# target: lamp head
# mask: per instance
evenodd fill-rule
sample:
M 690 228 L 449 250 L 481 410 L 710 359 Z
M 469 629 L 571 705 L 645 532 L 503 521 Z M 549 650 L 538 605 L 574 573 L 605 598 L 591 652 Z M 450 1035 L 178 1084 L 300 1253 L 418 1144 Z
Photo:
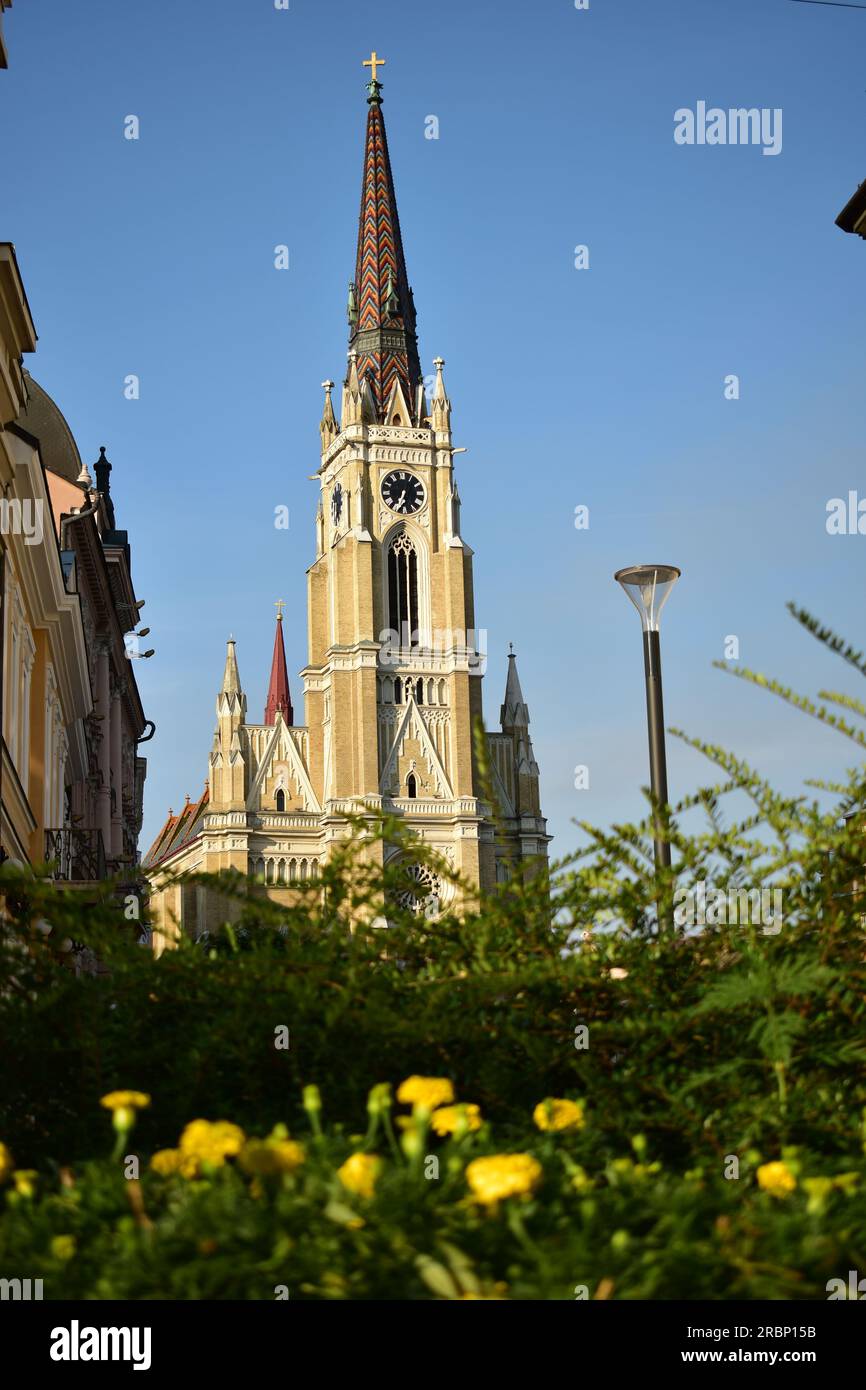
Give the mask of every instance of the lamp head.
M 618 570 L 613 577 L 622 587 L 635 606 L 641 617 L 644 632 L 658 632 L 661 611 L 681 572 L 677 567 L 666 565 L 637 565 Z

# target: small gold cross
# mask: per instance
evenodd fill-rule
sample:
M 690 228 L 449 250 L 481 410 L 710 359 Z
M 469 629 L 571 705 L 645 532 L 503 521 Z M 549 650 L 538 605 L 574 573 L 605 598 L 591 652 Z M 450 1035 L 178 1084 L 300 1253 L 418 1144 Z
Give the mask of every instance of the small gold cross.
M 275 606 L 277 609 L 277 617 L 278 621 L 282 621 L 282 610 L 286 605 L 286 601 L 282 600 L 275 601 Z
M 363 66 L 371 67 L 372 71 L 372 79 L 375 83 L 377 79 L 377 67 L 385 65 L 386 61 L 379 58 L 375 50 L 373 50 L 370 60 L 364 60 Z

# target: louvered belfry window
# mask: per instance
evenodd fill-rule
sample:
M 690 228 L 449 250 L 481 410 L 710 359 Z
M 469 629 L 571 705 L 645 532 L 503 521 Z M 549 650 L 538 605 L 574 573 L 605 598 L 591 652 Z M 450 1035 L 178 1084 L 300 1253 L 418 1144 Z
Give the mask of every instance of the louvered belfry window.
M 389 545 L 388 557 L 389 624 L 392 631 L 398 634 L 398 644 L 402 647 L 417 644 L 419 625 L 418 598 L 418 573 L 417 554 L 413 543 L 405 532 L 400 532 Z

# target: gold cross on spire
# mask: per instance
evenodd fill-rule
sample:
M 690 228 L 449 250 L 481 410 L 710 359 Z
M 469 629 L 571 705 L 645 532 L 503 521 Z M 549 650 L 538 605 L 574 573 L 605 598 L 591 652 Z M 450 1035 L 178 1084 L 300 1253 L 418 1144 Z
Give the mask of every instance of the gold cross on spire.
M 377 79 L 377 67 L 382 66 L 386 64 L 386 60 L 380 59 L 374 49 L 369 60 L 364 60 L 363 65 L 371 68 L 372 72 L 372 79 L 375 83 Z
M 278 621 L 282 621 L 282 610 L 286 605 L 286 601 L 282 600 L 275 601 L 275 606 L 277 609 L 277 617 Z

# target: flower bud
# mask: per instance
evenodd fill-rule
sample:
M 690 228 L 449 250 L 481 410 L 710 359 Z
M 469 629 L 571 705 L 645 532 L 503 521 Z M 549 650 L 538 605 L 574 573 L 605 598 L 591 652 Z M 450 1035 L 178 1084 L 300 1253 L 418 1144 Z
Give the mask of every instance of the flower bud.
M 367 1105 L 368 1113 L 372 1116 L 377 1116 L 390 1110 L 393 1102 L 390 1082 L 376 1084 L 370 1089 Z
M 424 1145 L 424 1134 L 422 1130 L 414 1126 L 404 1131 L 401 1137 L 401 1145 L 406 1156 L 411 1160 L 420 1158 Z
M 112 1115 L 112 1123 L 114 1128 L 118 1133 L 125 1134 L 132 1129 L 135 1123 L 135 1112 L 132 1107 L 120 1106 L 113 1110 Z
M 315 1085 L 308 1085 L 303 1088 L 303 1106 L 307 1113 L 311 1114 L 320 1112 L 322 1108 L 321 1098 L 319 1088 Z

